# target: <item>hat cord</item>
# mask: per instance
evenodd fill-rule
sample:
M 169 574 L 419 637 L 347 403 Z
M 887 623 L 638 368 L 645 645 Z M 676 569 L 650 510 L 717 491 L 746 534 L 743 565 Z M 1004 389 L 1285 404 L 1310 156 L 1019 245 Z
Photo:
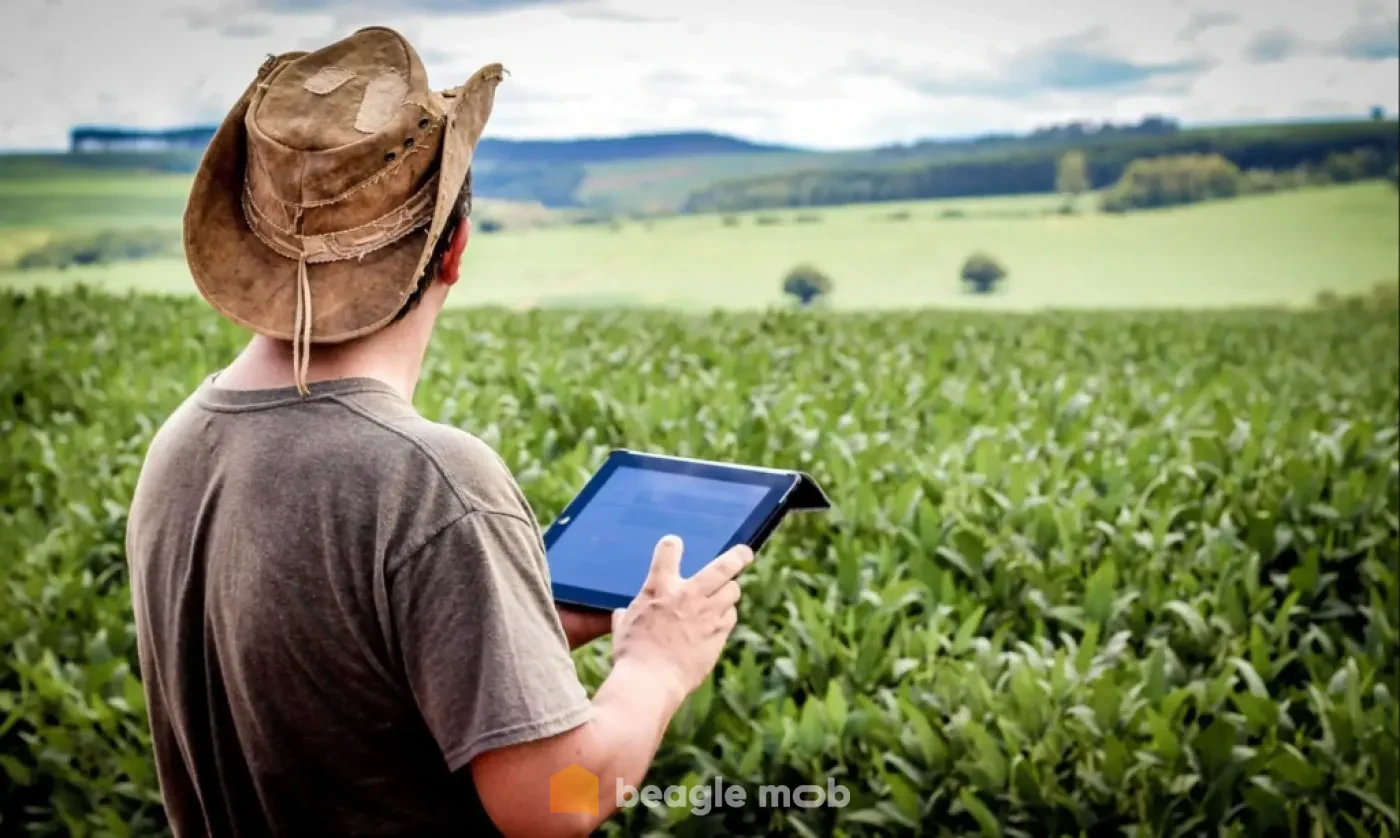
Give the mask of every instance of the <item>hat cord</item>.
M 304 255 L 298 259 L 298 277 L 297 300 L 292 342 L 294 377 L 298 392 L 304 396 L 310 395 L 307 383 L 311 345 L 311 328 L 312 324 L 311 295 L 306 259 Z
M 296 256 L 298 264 L 297 275 L 297 302 L 295 311 L 292 341 L 294 379 L 298 392 L 304 397 L 310 395 L 307 381 L 311 348 L 312 316 L 312 303 L 308 269 L 308 254 L 305 241 L 302 241 Z M 304 232 L 305 217 L 301 208 L 296 208 L 294 224 L 297 234 Z
M 353 228 L 310 236 L 304 234 L 304 205 L 289 203 L 272 194 L 272 198 L 294 212 L 292 227 L 283 227 L 267 215 L 254 200 L 252 184 L 245 170 L 242 206 L 249 228 L 263 244 L 282 256 L 297 260 L 296 306 L 292 331 L 293 371 L 298 393 L 308 395 L 309 358 L 312 344 L 312 298 L 308 265 L 357 259 L 396 242 L 433 220 L 439 176 L 436 172 L 403 204 L 373 220 Z

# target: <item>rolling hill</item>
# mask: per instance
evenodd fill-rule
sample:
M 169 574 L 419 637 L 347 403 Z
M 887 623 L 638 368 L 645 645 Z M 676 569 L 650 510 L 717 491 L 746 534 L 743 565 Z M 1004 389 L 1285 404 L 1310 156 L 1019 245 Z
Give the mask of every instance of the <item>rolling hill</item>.
M 1133 125 L 1055 125 L 1024 135 L 997 134 L 839 152 L 828 152 L 761 143 L 709 131 L 557 140 L 483 139 L 474 164 L 476 194 L 482 197 L 596 215 L 649 215 L 1002 194 L 1053 192 L 1056 159 L 1067 149 L 1084 150 L 1094 186 L 1110 185 L 1133 158 L 1165 154 L 1220 153 L 1241 167 L 1278 169 L 1318 165 L 1330 154 L 1365 147 L 1392 161 L 1400 144 L 1400 132 L 1394 119 L 1185 128 L 1157 117 Z M 189 174 L 198 162 L 200 150 L 186 148 L 160 152 L 122 150 L 51 155 L 0 155 L 0 181 L 29 177 L 83 176 L 99 169 Z

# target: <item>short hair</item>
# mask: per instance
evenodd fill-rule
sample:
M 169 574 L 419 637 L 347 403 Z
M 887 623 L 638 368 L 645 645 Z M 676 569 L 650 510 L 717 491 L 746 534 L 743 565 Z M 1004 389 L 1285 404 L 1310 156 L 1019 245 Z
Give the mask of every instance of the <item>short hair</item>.
M 441 234 L 435 244 L 429 260 L 418 280 L 414 290 L 391 322 L 397 322 L 408 314 L 419 302 L 423 295 L 440 273 L 457 230 L 464 220 L 470 217 L 472 206 L 472 173 L 469 167 L 457 200 L 453 204 Z

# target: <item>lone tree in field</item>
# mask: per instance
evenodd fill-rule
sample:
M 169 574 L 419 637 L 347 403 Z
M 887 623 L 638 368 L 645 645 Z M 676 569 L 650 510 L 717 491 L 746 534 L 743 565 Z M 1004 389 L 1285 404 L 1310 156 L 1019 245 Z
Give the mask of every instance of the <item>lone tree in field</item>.
M 988 294 L 995 290 L 996 286 L 1006 277 L 1007 273 L 1003 266 L 993 258 L 983 253 L 974 253 L 965 263 L 961 272 L 961 277 L 974 293 L 983 294 Z
M 792 269 L 785 278 L 783 284 L 784 294 L 794 297 L 804 308 L 832 291 L 833 284 L 829 276 L 811 265 L 803 264 Z
M 1056 191 L 1065 196 L 1065 208 L 1072 210 L 1076 199 L 1090 188 L 1085 155 L 1082 151 L 1068 151 L 1061 156 L 1057 164 Z

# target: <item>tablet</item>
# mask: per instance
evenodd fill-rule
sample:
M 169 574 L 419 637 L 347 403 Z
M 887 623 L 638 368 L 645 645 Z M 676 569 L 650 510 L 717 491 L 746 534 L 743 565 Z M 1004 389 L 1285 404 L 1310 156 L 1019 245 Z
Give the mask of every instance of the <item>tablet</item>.
M 643 586 L 658 541 L 670 533 L 683 541 L 681 576 L 689 577 L 732 546 L 747 543 L 756 553 L 789 511 L 827 509 L 831 505 L 823 490 L 805 473 L 621 450 L 610 452 L 610 456 L 544 534 L 554 598 L 559 602 L 600 609 L 626 608 Z

